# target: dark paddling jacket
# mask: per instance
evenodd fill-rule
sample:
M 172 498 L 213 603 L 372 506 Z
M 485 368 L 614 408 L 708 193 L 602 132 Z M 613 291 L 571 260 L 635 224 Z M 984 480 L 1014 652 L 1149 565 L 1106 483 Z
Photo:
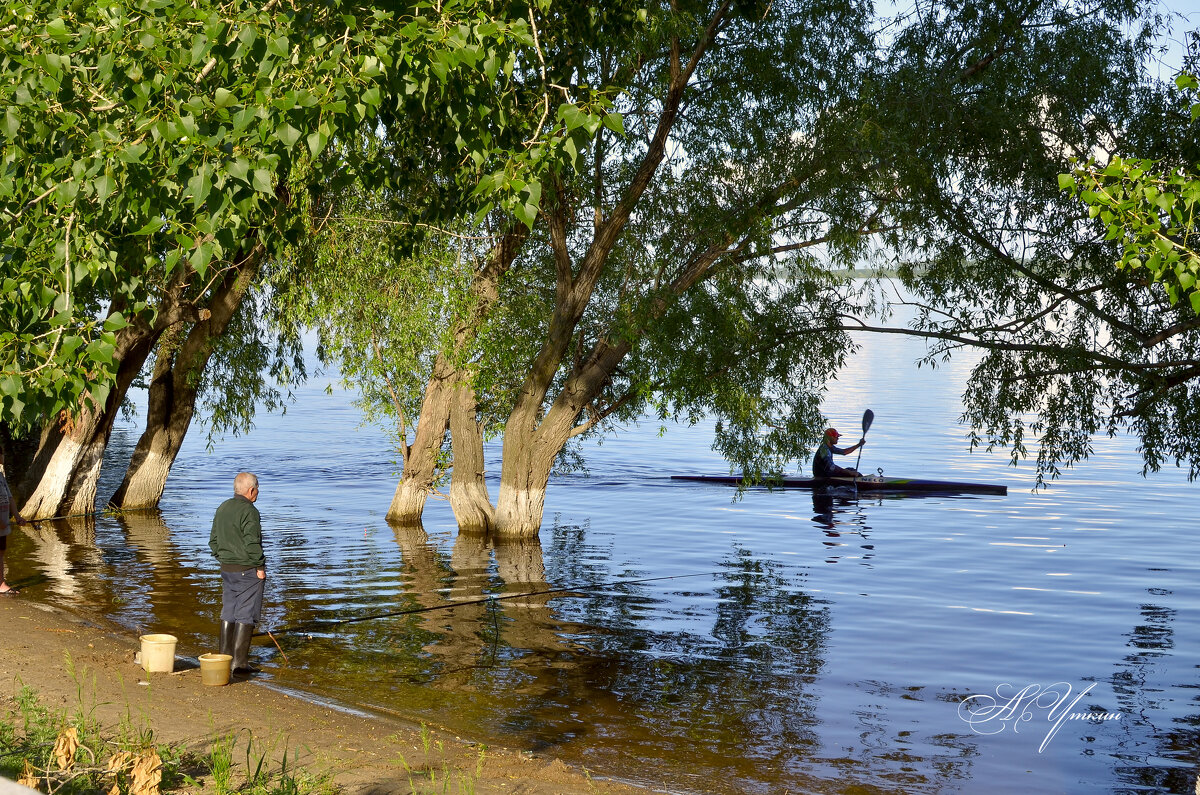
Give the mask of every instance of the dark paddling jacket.
M 236 495 L 221 504 L 215 514 L 210 535 L 209 546 L 224 571 L 241 571 L 265 567 L 265 561 L 259 512 L 250 500 L 241 495 Z
M 814 478 L 828 478 L 838 476 L 842 469 L 834 463 L 833 454 L 845 455 L 849 453 L 849 448 L 840 448 L 822 440 L 815 453 L 812 464 L 812 473 Z

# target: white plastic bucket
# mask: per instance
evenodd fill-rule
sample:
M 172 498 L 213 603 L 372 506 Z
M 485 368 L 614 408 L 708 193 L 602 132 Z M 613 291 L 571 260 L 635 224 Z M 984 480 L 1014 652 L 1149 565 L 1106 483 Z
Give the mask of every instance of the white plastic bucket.
M 143 669 L 149 673 L 172 673 L 174 668 L 174 660 L 177 638 L 169 634 L 148 634 L 140 637 L 141 643 L 141 660 Z

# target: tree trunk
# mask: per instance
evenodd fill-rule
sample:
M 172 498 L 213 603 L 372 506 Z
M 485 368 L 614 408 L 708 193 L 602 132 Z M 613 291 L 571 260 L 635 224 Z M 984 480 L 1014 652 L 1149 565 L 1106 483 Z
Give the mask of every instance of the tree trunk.
M 119 363 L 115 381 L 102 405 L 84 408 L 74 419 L 64 416 L 56 419 L 44 430 L 40 446 L 23 477 L 21 491 L 29 495 L 20 509 L 27 518 L 46 518 L 58 515 L 91 513 L 95 511 L 96 487 L 103 456 L 117 412 L 129 388 L 148 357 L 160 331 L 142 322 L 135 322 L 118 332 L 114 357 Z
M 570 436 L 570 426 L 556 428 L 543 422 L 540 427 L 513 428 L 511 420 L 504 435 L 500 490 L 495 513 L 495 536 L 501 539 L 518 539 L 535 537 L 539 531 L 543 514 L 546 490 L 555 459 Z
M 450 419 L 453 460 L 450 491 L 450 501 L 460 532 L 487 534 L 494 528 L 495 516 L 485 480 L 485 468 L 482 427 L 478 419 L 476 393 L 462 376 L 453 391 L 453 402 Z
M 122 482 L 109 502 L 114 507 L 124 509 L 140 509 L 156 507 L 161 499 L 168 476 L 192 421 L 204 370 L 213 352 L 216 339 L 224 334 L 257 273 L 263 252 L 256 247 L 225 275 L 210 301 L 207 317 L 194 324 L 184 338 L 180 324 L 165 332 L 160 342 L 152 380 L 150 385 L 146 426 L 133 453 Z
M 462 381 L 458 368 L 449 355 L 441 353 L 436 358 L 420 411 L 414 442 L 405 453 L 404 470 L 387 515 L 388 521 L 399 523 L 419 522 L 428 495 L 433 489 L 440 454 L 456 399 L 453 389 Z M 499 299 L 499 279 L 509 270 L 527 237 L 527 229 L 516 222 L 500 238 L 492 250 L 488 262 L 472 282 L 471 291 L 473 300 L 471 316 L 459 324 L 454 333 L 454 353 L 463 352 L 474 338 L 478 325 Z M 479 470 L 479 484 L 462 489 L 459 497 L 465 518 L 476 528 L 485 519 L 489 524 L 490 502 L 482 480 L 483 464 L 481 441 L 477 463 L 467 463 L 466 471 Z M 474 420 L 476 409 L 472 390 L 469 416 Z M 464 424 L 462 431 L 471 434 L 470 428 Z M 473 433 L 480 433 L 477 426 Z
M 403 472 L 386 517 L 389 522 L 401 524 L 419 524 L 428 495 L 433 489 L 441 450 L 449 425 L 452 400 L 452 385 L 455 378 L 453 366 L 445 356 L 439 355 L 435 360 L 432 374 L 426 388 L 413 443 L 408 448 L 405 455 Z
M 555 201 L 544 211 L 557 274 L 555 305 L 543 345 L 532 362 L 505 428 L 501 482 L 496 514 L 496 534 L 502 538 L 528 538 L 537 534 L 542 520 L 546 487 L 555 459 L 572 434 L 575 421 L 601 389 L 605 375 L 611 373 L 621 358 L 605 363 L 610 367 L 605 374 L 596 369 L 597 354 L 614 350 L 601 339 L 587 361 L 576 364 L 561 393 L 543 419 L 544 401 L 571 345 L 575 330 L 584 314 L 616 244 L 633 211 L 658 170 L 688 82 L 718 20 L 714 20 L 686 67 L 680 60 L 679 41 L 672 40 L 670 55 L 670 85 L 650 144 L 629 184 L 606 220 L 599 224 L 577 268 L 570 255 L 566 207 L 570 204 L 561 183 L 556 184 Z
M 169 471 L 187 428 L 188 422 L 184 421 L 181 428 L 172 420 L 180 417 L 175 408 L 174 379 L 172 371 L 175 352 L 179 346 L 182 329 L 176 327 L 165 331 L 159 344 L 148 394 L 148 402 L 146 426 L 132 455 L 123 480 L 109 502 L 114 508 L 129 509 L 156 506 L 161 497 Z M 192 416 L 189 410 L 187 420 Z

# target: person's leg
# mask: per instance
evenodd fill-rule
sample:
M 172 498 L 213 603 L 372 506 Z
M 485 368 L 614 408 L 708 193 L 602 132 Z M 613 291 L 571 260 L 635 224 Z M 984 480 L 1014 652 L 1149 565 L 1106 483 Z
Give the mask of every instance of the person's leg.
M 222 605 L 218 643 L 219 654 L 233 654 L 232 649 L 235 607 L 237 600 L 237 590 L 239 583 L 238 573 L 222 571 Z
M 0 595 L 14 595 L 20 592 L 8 584 L 5 579 L 5 557 L 8 535 L 0 536 Z
M 260 615 L 265 587 L 265 580 L 259 579 L 256 571 L 250 571 L 237 573 L 231 615 L 233 626 L 232 650 L 233 660 L 233 669 L 253 672 L 258 670 L 250 665 L 248 655 L 254 628 Z
M 228 654 L 232 655 L 234 631 L 234 623 L 229 621 L 220 620 L 218 650 L 220 654 Z

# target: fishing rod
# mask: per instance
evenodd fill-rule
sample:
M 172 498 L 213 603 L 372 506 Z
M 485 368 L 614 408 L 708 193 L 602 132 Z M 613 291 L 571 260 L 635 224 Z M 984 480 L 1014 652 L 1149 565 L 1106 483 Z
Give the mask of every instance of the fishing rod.
M 31 519 L 26 520 L 26 524 L 33 524 L 79 518 L 109 516 L 119 516 L 132 513 L 153 511 L 156 508 L 119 509 L 110 507 L 101 511 L 85 512 L 73 514 Z
M 277 635 L 294 634 L 306 634 L 326 628 L 348 624 L 404 615 L 409 615 L 459 607 L 486 604 L 490 605 L 500 601 L 578 591 L 584 592 L 609 589 L 618 586 L 715 575 L 721 572 L 707 572 L 690 574 L 628 580 L 622 580 L 592 585 L 566 587 L 514 594 L 492 595 L 483 598 L 418 608 L 399 610 L 339 620 L 311 622 L 275 631 Z M 253 633 L 253 637 L 270 636 L 274 642 L 274 635 L 268 631 Z

